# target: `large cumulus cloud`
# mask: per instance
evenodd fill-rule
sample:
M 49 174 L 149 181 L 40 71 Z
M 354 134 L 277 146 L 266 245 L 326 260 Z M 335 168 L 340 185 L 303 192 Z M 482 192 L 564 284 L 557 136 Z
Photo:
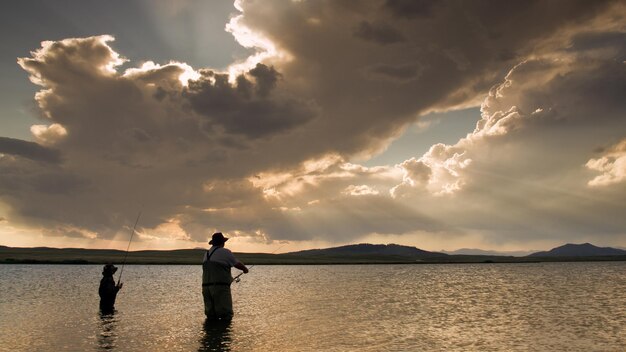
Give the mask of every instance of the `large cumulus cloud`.
M 271 67 L 259 64 L 230 83 L 227 75 L 207 70 L 196 72 L 186 64 L 176 63 L 161 65 L 150 63 L 118 73 L 115 69 L 125 61 L 108 44 L 113 38 L 109 36 L 47 42 L 29 58 L 20 59 L 19 64 L 30 73 L 33 82 L 44 87 L 35 97 L 50 125 L 33 126 L 34 137 L 46 146 L 24 141 L 3 140 L 3 152 L 14 156 L 2 159 L 5 178 L 19 170 L 24 177 L 21 183 L 28 185 L 29 179 L 48 180 L 44 191 L 25 192 L 18 197 L 8 199 L 14 221 L 34 222 L 47 226 L 60 223 L 95 232 L 104 237 L 113 236 L 136 208 L 144 207 L 147 215 L 143 221 L 145 228 L 156 227 L 187 209 L 222 205 L 205 186 L 211 180 L 247 176 L 258 167 L 249 162 L 257 156 L 251 144 L 254 140 L 292 129 L 304 123 L 313 116 L 314 107 L 291 97 L 287 92 L 277 93 L 279 74 Z M 55 177 L 44 177 L 47 173 L 44 166 L 33 165 L 32 160 L 55 162 Z M 233 198 L 255 197 L 241 190 Z M 7 187 L 14 183 L 6 181 L 1 185 Z
M 512 69 L 503 82 L 492 89 L 482 105 L 482 116 L 474 131 L 454 145 L 437 144 L 424 154 L 399 164 L 404 173 L 403 181 L 392 189 L 392 195 L 398 198 L 423 197 L 424 193 L 442 196 L 450 202 L 446 206 L 450 221 L 466 229 L 478 228 L 495 241 L 547 238 L 564 241 L 581 241 L 593 238 L 618 243 L 625 224 L 619 213 L 624 210 L 620 204 L 626 198 L 623 173 L 623 140 L 626 131 L 625 104 L 623 97 L 626 92 L 626 72 L 624 68 L 624 45 L 606 42 L 593 48 L 575 46 L 580 35 L 575 35 L 571 45 L 564 50 L 526 60 Z M 590 170 L 598 171 L 602 174 L 594 177 Z
M 31 129 L 36 142 L 1 140 L 1 201 L 9 207 L 4 216 L 12 223 L 47 227 L 49 233 L 110 239 L 143 207 L 142 229 L 145 240 L 176 232 L 176 239 L 203 240 L 211 228 L 264 239 L 324 239 L 343 243 L 370 234 L 409 234 L 417 231 L 458 235 L 469 229 L 503 234 L 503 238 L 521 238 L 523 223 L 537 218 L 552 226 L 545 211 L 556 219 L 569 219 L 584 213 L 579 229 L 613 234 L 623 224 L 591 210 L 601 203 L 606 215 L 616 212 L 615 203 L 624 193 L 614 192 L 607 199 L 587 184 L 596 170 L 613 175 L 605 187 L 620 184 L 621 160 L 617 154 L 594 155 L 592 151 L 615 144 L 625 137 L 621 99 L 624 87 L 622 29 L 614 13 L 625 13 L 621 3 L 608 1 L 519 2 L 385 1 L 359 3 L 338 1 L 236 2 L 242 14 L 231 21 L 227 29 L 243 44 L 259 51 L 245 62 L 234 63 L 228 73 L 174 62 L 164 64 L 148 63 L 122 71 L 125 59 L 112 48 L 112 37 L 103 36 L 44 42 L 41 48 L 18 62 L 42 90 L 35 96 L 45 121 Z M 392 166 L 366 168 L 347 161 L 367 158 L 380 151 L 424 113 L 477 105 L 483 101 L 477 129 L 455 145 L 434 145 L 428 153 Z M 574 211 L 563 206 L 574 197 L 603 200 L 583 202 Z M 564 196 L 549 203 L 537 185 L 545 185 L 548 194 Z M 549 235 L 562 236 L 572 228 L 558 225 Z M 495 217 L 490 213 L 512 204 L 509 212 Z M 606 219 L 605 227 L 595 226 Z

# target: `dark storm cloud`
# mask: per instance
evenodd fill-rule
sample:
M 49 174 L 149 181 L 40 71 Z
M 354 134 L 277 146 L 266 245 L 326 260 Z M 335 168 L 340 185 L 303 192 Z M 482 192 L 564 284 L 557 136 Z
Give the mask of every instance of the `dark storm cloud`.
M 0 158 L 0 198 L 10 206 L 6 214 L 13 224 L 26 223 L 37 226 L 57 225 L 62 226 L 69 224 L 82 222 L 85 228 L 95 225 L 91 216 L 85 216 L 83 210 L 92 206 L 86 203 L 81 207 L 77 205 L 75 209 L 71 199 L 83 199 L 96 189 L 83 176 L 79 176 L 66 171 L 61 166 L 33 163 L 23 159 L 12 159 L 6 158 Z
M 355 36 L 364 40 L 374 42 L 383 45 L 391 44 L 404 41 L 405 39 L 401 33 L 388 24 L 382 23 L 370 23 L 366 21 L 363 21 L 355 28 L 354 33 Z
M 368 68 L 367 73 L 372 76 L 370 77 L 394 80 L 401 82 L 404 81 L 409 81 L 418 77 L 420 73 L 420 70 L 418 66 L 414 64 L 400 65 L 394 65 L 378 64 Z
M 423 17 L 427 17 L 430 15 L 433 8 L 437 2 L 436 0 L 387 0 L 384 5 L 394 16 L 401 18 L 411 19 Z
M 338 153 L 342 155 L 369 154 L 380 150 L 421 112 L 434 108 L 444 110 L 449 107 L 477 104 L 481 96 L 502 78 L 510 68 L 538 49 L 544 41 L 548 41 L 571 26 L 591 19 L 612 3 L 607 1 L 589 3 L 585 1 L 541 2 L 517 2 L 513 5 L 496 2 L 438 2 L 431 7 L 428 3 L 413 5 L 408 2 L 383 1 L 362 3 L 325 1 L 276 3 L 271 6 L 258 2 L 241 2 L 244 14 L 237 24 L 262 34 L 293 59 L 274 63 L 282 78 L 283 89 L 313 100 L 320 108 L 320 112 L 301 132 L 285 137 L 286 143 L 301 142 L 301 160 L 329 153 Z M 355 29 L 372 40 L 384 38 L 374 36 L 376 24 L 390 24 L 405 40 L 388 45 L 375 45 L 355 35 Z M 403 11 L 413 15 L 400 20 L 394 18 Z M 415 15 L 429 13 L 428 20 Z M 323 144 L 320 134 L 324 130 Z M 286 153 L 271 149 L 278 154 Z
M 208 118 L 209 123 L 223 127 L 226 133 L 240 134 L 253 139 L 272 135 L 293 128 L 306 122 L 314 116 L 314 110 L 310 103 L 287 97 L 273 97 L 272 93 L 277 83 L 279 76 L 278 72 L 272 67 L 268 67 L 259 63 L 255 68 L 249 71 L 249 75 L 254 78 L 253 82 L 243 75 L 238 76 L 234 85 L 229 82 L 227 74 L 221 74 L 210 71 L 203 71 L 200 80 L 191 81 L 184 95 L 190 102 L 195 112 Z
M 264 98 L 268 96 L 271 91 L 275 88 L 280 75 L 273 67 L 269 67 L 265 65 L 261 64 L 257 64 L 255 68 L 254 68 L 249 71 L 249 75 L 255 78 L 256 88 L 256 94 L 260 97 Z M 245 76 L 239 76 L 237 80 L 245 80 Z
M 61 153 L 57 150 L 45 147 L 33 142 L 25 141 L 17 139 L 5 137 L 0 137 L 0 154 L 8 154 L 18 156 L 37 161 L 55 164 L 61 162 Z
M 609 32 L 588 32 L 582 33 L 571 39 L 571 45 L 566 49 L 569 52 L 612 51 L 608 54 L 616 59 L 614 60 L 622 61 L 626 60 L 626 46 L 622 44 L 626 42 L 626 33 L 622 32 L 613 31 Z M 607 56 L 607 53 L 602 53 L 599 55 Z

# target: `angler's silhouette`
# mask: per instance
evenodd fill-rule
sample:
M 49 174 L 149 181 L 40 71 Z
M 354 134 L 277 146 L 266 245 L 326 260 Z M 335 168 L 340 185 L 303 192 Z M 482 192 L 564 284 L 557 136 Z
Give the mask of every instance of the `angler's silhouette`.
M 108 264 L 104 266 L 102 274 L 104 276 L 101 280 L 99 288 L 100 304 L 100 310 L 104 313 L 111 313 L 114 311 L 114 307 L 117 294 L 122 287 L 123 283 L 116 285 L 113 275 L 118 269 L 112 264 Z
M 213 234 L 209 244 L 214 245 L 205 253 L 203 265 L 202 290 L 205 308 L 205 313 L 208 319 L 220 319 L 229 320 L 233 317 L 232 298 L 230 288 L 233 279 L 231 275 L 231 267 L 235 267 L 247 273 L 248 269 L 245 265 L 235 258 L 231 251 L 225 248 L 224 245 L 228 238 L 224 237 L 222 233 L 218 232 Z

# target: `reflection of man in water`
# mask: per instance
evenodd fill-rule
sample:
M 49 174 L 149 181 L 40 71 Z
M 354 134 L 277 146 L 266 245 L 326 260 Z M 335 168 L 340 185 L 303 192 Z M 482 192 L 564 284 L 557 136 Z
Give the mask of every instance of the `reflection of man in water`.
M 113 275 L 118 269 L 112 264 L 106 264 L 103 269 L 103 277 L 101 280 L 99 288 L 100 304 L 100 308 L 102 312 L 113 312 L 116 296 L 118 292 L 122 287 L 123 283 L 116 285 Z
M 222 319 L 229 320 L 233 317 L 232 299 L 230 287 L 232 281 L 231 270 L 231 266 L 248 273 L 247 267 L 235 258 L 231 251 L 225 248 L 224 245 L 228 238 L 224 237 L 222 233 L 218 232 L 213 234 L 209 244 L 213 245 L 205 254 L 203 262 L 203 272 L 202 289 L 206 316 L 210 319 Z
M 114 312 L 106 313 L 101 311 L 100 316 L 100 323 L 102 331 L 98 337 L 98 344 L 101 351 L 106 351 L 113 350 L 116 346 L 117 335 L 116 331 L 117 320 L 116 320 Z
M 231 337 L 231 321 L 229 320 L 220 321 L 212 320 L 206 320 L 204 323 L 204 333 L 200 341 L 200 346 L 197 352 L 214 351 L 221 351 L 226 352 L 231 351 L 232 338 Z

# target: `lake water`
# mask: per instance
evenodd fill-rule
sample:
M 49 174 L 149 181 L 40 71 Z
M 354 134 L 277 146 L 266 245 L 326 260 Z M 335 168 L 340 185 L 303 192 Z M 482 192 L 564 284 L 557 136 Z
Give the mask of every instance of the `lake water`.
M 200 266 L 127 266 L 123 272 L 125 285 L 119 295 L 114 316 L 101 316 L 98 311 L 98 288 L 102 266 L 86 265 L 0 265 L 0 351 L 364 351 L 626 351 L 626 262 L 603 263 L 554 263 L 522 264 L 285 266 L 256 266 L 232 287 L 235 313 L 233 321 L 227 325 L 204 325 Z

